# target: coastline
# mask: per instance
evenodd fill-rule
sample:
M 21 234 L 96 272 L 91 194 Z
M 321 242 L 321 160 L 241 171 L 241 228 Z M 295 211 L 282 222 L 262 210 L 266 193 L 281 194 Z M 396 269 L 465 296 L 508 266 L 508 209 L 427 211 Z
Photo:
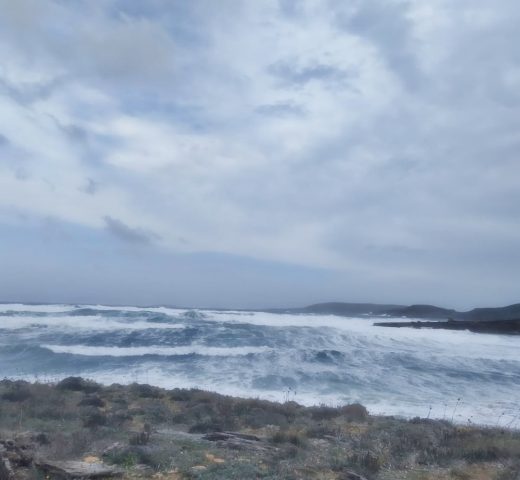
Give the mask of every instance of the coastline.
M 479 472 L 479 478 L 513 478 L 520 470 L 515 460 L 520 449 L 520 432 L 502 427 L 497 428 L 472 425 L 456 425 L 447 420 L 411 419 L 370 415 L 362 405 L 304 407 L 292 401 L 281 403 L 225 396 L 201 390 L 165 389 L 142 384 L 104 386 L 78 377 L 69 377 L 53 385 L 3 379 L 0 383 L 0 445 L 15 445 L 23 437 L 29 444 L 25 461 L 20 461 L 20 453 L 12 455 L 16 478 L 37 478 L 42 469 L 63 467 L 64 462 L 88 460 L 94 464 L 103 465 L 124 478 L 214 479 L 218 478 L 315 479 L 390 479 L 471 478 Z
M 468 321 L 470 320 L 459 321 L 450 319 L 443 321 L 414 321 L 392 322 L 376 322 L 373 326 L 401 328 L 437 329 L 463 331 L 466 330 L 474 333 L 485 334 L 520 335 L 520 319 L 485 321 Z

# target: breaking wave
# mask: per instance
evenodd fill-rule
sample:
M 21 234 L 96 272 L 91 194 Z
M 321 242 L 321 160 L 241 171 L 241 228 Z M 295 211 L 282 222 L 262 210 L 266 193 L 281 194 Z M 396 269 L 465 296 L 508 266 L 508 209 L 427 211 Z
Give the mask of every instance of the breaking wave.
M 198 387 L 233 395 L 280 400 L 290 399 L 307 405 L 322 404 L 336 405 L 358 401 L 365 404 L 372 412 L 408 416 L 455 417 L 456 421 L 495 424 L 500 417 L 504 422 L 518 414 L 520 374 L 519 338 L 510 336 L 485 335 L 462 331 L 396 329 L 373 326 L 374 319 L 232 311 L 192 310 L 161 307 L 118 307 L 95 305 L 38 305 L 0 304 L 0 376 L 54 381 L 69 375 L 81 375 L 105 383 L 145 382 L 164 387 Z
M 178 347 L 104 347 L 80 345 L 42 345 L 42 348 L 50 350 L 55 353 L 66 353 L 74 355 L 93 356 L 126 357 L 145 356 L 149 355 L 156 356 L 175 356 L 194 355 L 223 357 L 234 356 L 241 356 L 253 354 L 264 353 L 270 349 L 266 347 L 233 347 L 229 348 L 221 347 L 209 347 L 201 345 Z

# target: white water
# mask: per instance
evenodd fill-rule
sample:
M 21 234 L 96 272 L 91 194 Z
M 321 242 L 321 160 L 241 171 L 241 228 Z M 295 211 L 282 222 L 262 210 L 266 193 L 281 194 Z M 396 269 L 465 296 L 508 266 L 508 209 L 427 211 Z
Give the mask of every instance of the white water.
M 459 422 L 514 425 L 516 416 L 520 427 L 520 338 L 515 336 L 488 335 L 459 331 L 374 327 L 374 319 L 227 311 L 192 311 L 160 307 L 147 308 L 129 307 L 43 305 L 0 305 L 0 375 L 33 379 L 56 379 L 71 375 L 82 375 L 104 383 L 146 382 L 165 387 L 198 387 L 233 395 L 258 397 L 282 401 L 289 399 L 305 404 L 322 404 L 336 405 L 357 401 L 365 404 L 374 413 L 454 419 Z

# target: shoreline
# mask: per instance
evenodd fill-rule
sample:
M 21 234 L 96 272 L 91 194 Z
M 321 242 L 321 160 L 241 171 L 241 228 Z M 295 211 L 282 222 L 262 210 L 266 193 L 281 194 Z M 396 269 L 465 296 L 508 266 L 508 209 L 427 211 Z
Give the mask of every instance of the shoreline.
M 409 421 L 415 418 L 428 418 L 429 420 L 442 422 L 446 421 L 458 426 L 465 426 L 470 425 L 482 428 L 505 428 L 510 422 L 514 430 L 520 431 L 520 410 L 498 406 L 499 402 L 488 415 L 475 414 L 476 405 L 466 403 L 463 397 L 453 398 L 441 404 L 432 405 L 426 402 L 419 408 L 415 407 L 410 413 L 403 413 L 405 407 L 387 406 L 381 407 L 358 398 L 347 401 L 325 401 L 318 399 L 313 402 L 303 402 L 289 390 L 282 392 L 276 397 L 272 395 L 263 395 L 258 392 L 249 395 L 245 392 L 219 390 L 202 386 L 169 386 L 152 383 L 147 379 L 132 377 L 116 383 L 111 380 L 97 378 L 80 374 L 77 378 L 81 378 L 86 381 L 104 388 L 116 387 L 125 389 L 137 384 L 164 391 L 177 390 L 189 391 L 199 390 L 211 395 L 234 399 L 238 401 L 258 401 L 279 404 L 291 402 L 305 409 L 310 409 L 319 407 L 334 408 L 339 408 L 350 403 L 360 403 L 364 405 L 372 417 L 389 417 L 404 421 Z M 38 376 L 31 376 L 22 375 L 3 377 L 0 382 L 6 381 L 55 386 L 70 375 Z M 491 409 L 489 402 L 485 402 L 480 405 Z M 482 420 L 475 420 L 476 416 Z M 488 420 L 484 420 L 485 416 Z

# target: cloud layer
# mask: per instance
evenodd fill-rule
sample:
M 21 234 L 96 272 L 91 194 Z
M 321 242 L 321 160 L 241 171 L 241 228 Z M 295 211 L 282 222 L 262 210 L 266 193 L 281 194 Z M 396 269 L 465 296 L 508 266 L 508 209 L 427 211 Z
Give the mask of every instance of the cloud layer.
M 33 242 L 42 242 L 49 221 L 107 237 L 97 248 L 107 252 L 117 239 L 121 249 L 143 248 L 166 255 L 202 258 L 207 254 L 250 259 L 242 267 L 266 269 L 273 280 L 289 267 L 330 273 L 327 283 L 291 280 L 282 293 L 303 304 L 313 288 L 313 300 L 335 298 L 347 300 L 435 301 L 456 306 L 515 301 L 520 269 L 520 52 L 517 29 L 520 7 L 514 0 L 463 0 L 455 4 L 447 0 L 251 1 L 122 1 L 0 0 L 0 222 L 9 232 L 31 227 Z M 219 267 L 228 288 L 226 302 L 242 305 L 256 300 L 236 292 L 236 264 L 231 260 Z M 83 253 L 78 246 L 67 262 L 81 267 Z M 274 292 L 257 303 L 285 303 Z M 23 262 L 23 252 L 12 245 L 9 256 Z M 200 290 L 199 303 L 207 303 L 209 288 Z M 158 268 L 155 275 L 166 280 L 171 272 Z M 257 288 L 269 284 L 267 272 Z M 201 278 L 193 276 L 193 289 Z M 78 289 L 89 285 L 88 277 Z

